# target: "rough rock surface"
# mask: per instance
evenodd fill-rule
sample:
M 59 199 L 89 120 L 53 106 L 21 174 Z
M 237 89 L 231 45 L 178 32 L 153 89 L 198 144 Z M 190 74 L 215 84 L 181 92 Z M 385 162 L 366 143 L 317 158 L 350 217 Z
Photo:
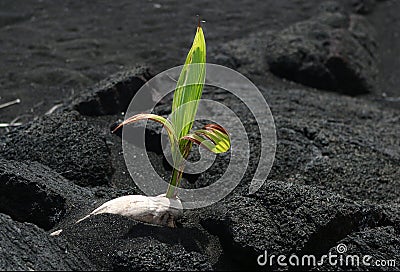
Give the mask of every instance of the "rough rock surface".
M 146 82 L 146 81 L 152 77 L 148 67 L 138 66 L 137 67 L 112 75 L 96 84 L 84 93 L 79 95 L 71 104 L 71 108 L 76 110 L 84 115 L 104 115 L 121 113 L 126 111 L 131 100 L 136 93 Z M 149 94 L 148 99 L 151 99 L 151 94 Z
M 287 180 L 315 186 L 338 193 L 356 201 L 370 201 L 374 203 L 386 203 L 390 201 L 395 201 L 400 197 L 399 185 L 400 143 L 397 136 L 400 129 L 398 112 L 390 110 L 384 110 L 376 104 L 364 105 L 363 100 L 331 94 L 323 94 L 313 91 L 307 91 L 297 89 L 287 90 L 283 89 L 271 90 L 265 89 L 264 93 L 268 98 L 276 121 L 278 143 L 274 166 L 270 174 L 270 178 L 281 180 Z
M 374 9 L 376 5 L 376 2 L 380 0 L 352 0 L 351 3 L 353 7 L 354 12 L 358 13 L 359 14 L 363 14 L 363 15 L 371 13 Z
M 0 224 L 1 228 L 0 235 L 0 270 L 5 271 L 25 270 L 26 271 L 51 270 L 55 271 L 62 270 L 97 270 L 95 265 L 89 262 L 86 257 L 62 239 L 50 237 L 47 233 L 33 224 L 21 223 L 13 221 L 10 217 L 0 213 Z
M 264 95 L 268 97 L 277 125 L 278 145 L 275 163 L 270 175 L 270 180 L 256 196 L 246 196 L 248 182 L 254 169 L 248 172 L 233 197 L 207 210 L 201 210 L 197 213 L 187 212 L 182 220 L 192 221 L 201 218 L 200 223 L 208 232 L 218 236 L 224 253 L 213 267 L 215 269 L 233 269 L 250 267 L 257 269 L 256 258 L 265 249 L 274 252 L 323 255 L 340 240 L 353 233 L 381 226 L 398 226 L 398 205 L 393 204 L 399 199 L 399 174 L 398 169 L 400 154 L 397 133 L 400 129 L 396 110 L 383 110 L 376 104 L 370 103 L 366 105 L 361 99 L 341 96 L 333 93 L 323 93 L 313 90 L 291 89 L 291 85 L 274 89 L 260 88 Z M 205 89 L 204 96 L 227 104 L 245 120 L 250 120 L 249 114 L 236 99 L 219 91 L 210 91 Z M 221 158 L 214 166 L 204 173 L 190 177 L 186 176 L 187 181 L 197 184 L 205 184 L 224 173 L 225 160 Z M 258 138 L 252 135 L 257 133 L 255 124 L 249 121 L 246 125 L 254 147 Z M 162 163 L 154 163 L 154 167 L 164 175 L 169 176 Z M 161 157 L 158 152 L 149 150 L 155 159 Z M 251 156 L 251 165 L 254 166 L 258 156 Z M 159 127 L 150 128 L 154 137 Z M 139 164 L 136 171 L 141 172 Z
M 379 206 L 384 212 L 385 216 L 387 217 L 388 221 L 392 222 L 393 227 L 394 226 L 397 226 L 397 229 L 400 230 L 400 198 L 395 201 L 383 204 Z
M 72 225 L 63 230 L 61 237 L 63 237 L 86 253 L 89 259 L 104 269 L 130 270 L 181 270 L 185 271 L 190 270 L 211 270 L 210 258 L 206 255 L 208 250 L 210 255 L 219 250 L 215 246 L 211 236 L 200 230 L 192 227 L 176 229 L 165 227 L 154 226 L 141 223 L 116 215 L 106 214 L 93 216 L 75 225 Z
M 85 186 L 94 185 L 107 184 L 112 174 L 113 170 L 110 158 L 110 152 L 105 140 L 98 131 L 94 128 L 76 112 L 68 112 L 70 113 L 59 114 L 43 117 L 38 120 L 19 127 L 13 130 L 2 138 L 2 142 L 0 146 L 0 153 L 4 158 L 21 161 L 26 160 L 36 161 L 48 166 L 67 178 L 75 182 L 76 184 Z
M 267 47 L 273 38 L 275 33 L 273 30 L 261 30 L 250 34 L 245 37 L 233 40 L 217 47 L 211 47 L 209 59 L 210 57 L 211 63 L 216 63 L 237 70 L 246 75 L 258 75 L 269 76 L 264 74 L 269 68 L 265 55 L 268 54 Z
M 377 59 L 376 50 L 377 45 L 374 39 L 373 30 L 363 17 L 355 15 L 347 15 L 341 12 L 339 8 L 328 6 L 323 13 L 312 19 L 297 23 L 279 32 L 269 45 L 266 54 L 267 60 L 272 73 L 290 80 L 321 89 L 337 91 L 353 95 L 374 91 L 374 83 L 377 73 L 376 63 Z
M 76 207 L 80 206 L 88 201 L 92 195 L 90 191 L 75 185 L 50 169 L 36 162 L 27 161 L 25 163 L 0 159 L 0 212 L 7 214 L 17 221 L 33 223 L 46 230 L 50 229 L 58 223 Z
M 385 217 L 381 210 L 376 210 L 356 203 L 337 195 L 312 187 L 277 181 L 270 181 L 265 184 L 259 192 L 250 196 L 236 196 L 225 200 L 221 203 L 214 206 L 198 212 L 199 222 L 209 232 L 220 237 L 225 255 L 220 258 L 219 266 L 225 268 L 239 268 L 244 269 L 248 267 L 255 269 L 259 268 L 256 261 L 258 256 L 267 250 L 269 254 L 281 254 L 289 256 L 294 253 L 300 256 L 304 254 L 312 254 L 319 256 L 325 253 L 340 240 L 354 232 L 369 226 L 378 226 L 386 224 Z M 276 262 L 272 267 L 277 268 Z
M 339 266 L 331 265 L 326 262 L 322 266 L 318 266 L 316 270 L 324 271 L 328 270 L 333 271 L 346 271 L 350 270 L 355 271 L 363 271 L 367 270 L 380 271 L 400 271 L 398 256 L 400 256 L 400 239 L 398 229 L 397 231 L 392 227 L 377 227 L 349 235 L 348 237 L 338 242 L 338 245 L 328 251 L 333 255 L 337 255 L 340 257 L 335 261 L 344 263 Z M 343 256 L 341 261 L 340 256 Z

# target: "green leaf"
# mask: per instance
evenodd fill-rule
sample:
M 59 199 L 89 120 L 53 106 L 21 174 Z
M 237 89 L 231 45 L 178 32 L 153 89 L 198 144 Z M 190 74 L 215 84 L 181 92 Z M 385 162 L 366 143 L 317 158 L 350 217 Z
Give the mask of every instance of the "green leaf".
M 197 112 L 198 102 L 201 97 L 203 88 L 205 81 L 206 44 L 203 32 L 200 24 L 199 23 L 192 46 L 188 54 L 180 75 L 174 94 L 172 109 L 172 113 L 178 110 L 184 104 L 194 101 L 196 103 L 190 103 L 177 114 L 173 114 L 171 120 L 177 134 L 178 138 L 181 138 L 189 133 L 192 127 Z
M 174 128 L 170 121 L 161 116 L 153 114 L 149 114 L 141 113 L 143 114 L 138 114 L 131 117 L 125 120 L 116 127 L 112 132 L 113 133 L 123 126 L 129 124 L 143 120 L 150 120 L 155 121 L 162 124 L 166 130 L 171 144 L 171 150 L 178 147 L 177 146 L 178 143 Z
M 210 124 L 203 127 L 203 129 L 198 130 L 194 131 L 194 133 L 186 135 L 183 138 L 204 147 L 210 151 L 214 153 L 223 153 L 228 151 L 230 147 L 230 138 L 228 132 L 222 127 L 218 125 L 214 124 Z
M 199 101 L 201 97 L 205 81 L 206 46 L 203 32 L 199 21 L 198 25 L 192 46 L 188 54 L 177 83 L 173 99 L 171 121 L 179 141 L 178 143 L 179 147 L 172 152 L 172 156 L 174 164 L 172 177 L 166 195 L 167 197 L 171 197 L 175 196 L 176 190 L 180 183 L 181 178 L 184 165 L 184 159 L 188 156 L 192 143 L 182 137 L 188 134 L 192 127 L 197 111 Z

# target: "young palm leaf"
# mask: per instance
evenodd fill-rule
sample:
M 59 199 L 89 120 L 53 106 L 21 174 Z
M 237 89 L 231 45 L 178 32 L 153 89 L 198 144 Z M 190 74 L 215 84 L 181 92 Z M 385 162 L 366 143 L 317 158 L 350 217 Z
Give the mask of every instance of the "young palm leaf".
M 198 144 L 204 147 L 210 151 L 217 154 L 227 152 L 230 147 L 230 140 L 229 135 L 226 130 L 222 127 L 218 125 L 214 124 L 209 124 L 205 126 L 204 125 L 203 129 L 197 130 L 193 133 L 185 136 L 182 138 Z
M 206 48 L 204 35 L 201 27 L 199 23 L 197 30 L 192 46 L 187 56 L 185 63 L 183 67 L 175 89 L 172 107 L 172 111 L 173 113 L 178 110 L 182 105 L 187 104 L 183 111 L 172 115 L 172 123 L 174 126 L 179 139 L 189 133 L 196 115 L 198 103 L 201 97 L 205 79 Z M 193 101 L 195 103 L 188 103 Z
M 229 135 L 225 129 L 218 125 L 212 124 L 206 125 L 201 129 L 190 133 L 194 122 L 198 106 L 202 93 L 205 81 L 206 53 L 206 47 L 205 40 L 201 25 L 199 22 L 192 46 L 188 54 L 177 83 L 173 98 L 171 122 L 163 117 L 152 114 L 139 114 L 127 119 L 118 126 L 114 131 L 127 124 L 146 119 L 152 120 L 160 123 L 165 127 L 169 137 L 173 162 L 173 172 L 167 192 L 165 197 L 172 198 L 176 196 L 176 189 L 179 185 L 181 180 L 185 162 L 190 152 L 193 143 L 198 144 L 215 153 L 222 153 L 228 151 L 230 147 L 230 140 Z
M 170 122 L 170 121 L 161 116 L 153 114 L 149 114 L 141 113 L 143 114 L 138 114 L 131 117 L 125 120 L 116 127 L 112 132 L 113 133 L 123 126 L 128 124 L 143 120 L 151 120 L 159 123 L 163 125 L 167 132 L 171 146 L 172 149 L 177 148 L 177 144 L 178 142 L 176 136 L 176 134 L 174 128 Z
M 173 173 L 167 193 L 167 197 L 173 197 L 175 194 L 175 189 L 179 186 L 184 166 L 184 161 L 188 156 L 193 142 L 196 143 L 215 153 L 219 153 L 226 152 L 230 147 L 230 141 L 228 133 L 221 126 L 215 125 L 207 125 L 202 129 L 189 134 L 196 116 L 199 101 L 201 97 L 205 81 L 206 67 L 206 47 L 204 35 L 200 23 L 199 23 L 193 43 L 179 77 L 174 95 L 172 110 L 172 116 L 171 120 L 178 137 L 179 147 L 172 156 L 174 164 Z

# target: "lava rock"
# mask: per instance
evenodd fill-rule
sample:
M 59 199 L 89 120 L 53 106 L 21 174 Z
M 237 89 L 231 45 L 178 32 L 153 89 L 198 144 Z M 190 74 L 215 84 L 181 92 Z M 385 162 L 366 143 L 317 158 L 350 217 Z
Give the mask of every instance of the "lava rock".
M 212 268 L 207 255 L 206 251 L 213 243 L 211 237 L 199 229 L 193 227 L 181 228 L 172 228 L 149 225 L 134 221 L 118 215 L 108 214 L 101 214 L 89 218 L 77 224 L 72 225 L 64 229 L 61 235 L 63 237 L 86 253 L 89 259 L 93 262 L 99 265 L 102 269 L 133 270 L 209 270 Z
M 25 163 L 0 159 L 0 212 L 10 215 L 14 220 L 33 223 L 42 228 L 48 230 L 55 226 L 73 207 L 85 202 L 90 198 L 91 193 L 87 190 L 70 183 L 64 178 L 47 167 L 35 162 L 27 162 Z
M 76 112 L 68 112 L 70 113 L 58 114 L 44 117 L 15 129 L 3 137 L 0 149 L 0 153 L 5 159 L 20 160 L 29 160 L 39 162 L 50 167 L 63 176 L 79 185 L 85 186 L 107 184 L 113 172 L 110 156 L 110 152 L 104 138 L 100 135 L 101 131 L 96 130 Z
M 303 254 L 318 254 L 322 252 L 327 252 L 338 241 L 350 234 L 368 226 L 376 226 L 382 224 L 384 216 L 381 211 L 367 208 L 340 196 L 314 187 L 303 186 L 287 182 L 269 181 L 255 195 L 245 196 L 234 196 L 225 200 L 221 203 L 200 212 L 199 216 L 200 222 L 206 230 L 213 234 L 223 238 L 222 246 L 224 250 L 225 258 L 221 258 L 220 266 L 227 268 L 234 267 L 243 268 L 260 269 L 257 264 L 257 257 L 266 250 L 271 254 L 283 254 L 289 256 L 294 253 Z
M 359 14 L 363 14 L 363 15 L 371 13 L 374 9 L 376 4 L 376 0 L 353 0 L 352 3 L 353 8 L 354 12 L 358 13 Z
M 400 232 L 400 199 L 397 199 L 397 202 L 386 203 L 378 206 L 384 211 L 385 216 L 390 223 L 390 225 L 395 226 Z
M 260 89 L 264 94 L 270 98 L 269 102 L 274 113 L 275 124 L 277 129 L 277 149 L 274 164 L 269 176 L 270 179 L 284 180 L 300 184 L 308 185 L 339 194 L 354 201 L 387 204 L 395 201 L 400 198 L 399 162 L 400 158 L 400 140 L 397 135 L 400 128 L 398 112 L 389 110 L 382 111 L 379 106 L 372 104 L 363 104 L 361 99 L 339 95 L 334 93 L 322 93 L 315 90 L 280 89 L 276 90 L 266 89 Z
M 336 1 L 329 0 L 327 1 L 321 1 L 320 5 L 318 6 L 318 10 L 320 13 L 329 12 L 338 12 L 342 13 L 345 12 L 344 6 L 340 4 L 340 3 Z
M 301 133 L 295 130 L 289 122 L 281 121 L 280 126 L 277 130 L 277 136 L 278 140 L 275 158 L 276 162 L 270 174 L 270 178 L 277 179 L 289 179 L 293 175 L 302 171 L 305 165 L 310 162 L 319 151 L 307 137 Z
M 95 115 L 93 116 L 114 114 L 118 113 L 125 112 L 129 105 L 129 104 L 136 93 L 152 76 L 148 67 L 139 66 L 129 70 L 120 72 L 110 76 L 110 77 L 101 81 L 85 92 L 74 99 L 70 107 L 84 115 Z M 151 101 L 152 97 L 149 92 L 147 99 Z
M 347 150 L 339 151 L 333 156 L 317 156 L 304 168 L 304 172 L 297 179 L 305 184 L 311 184 L 332 191 L 336 191 L 342 195 L 358 201 L 370 201 L 374 203 L 386 203 L 396 200 L 400 195 L 399 189 L 400 181 L 394 177 L 400 176 L 399 164 L 385 155 L 368 148 L 349 146 Z M 352 167 L 348 168 L 350 159 Z M 353 152 L 358 152 L 356 157 Z
M 335 265 L 330 265 L 327 260 L 322 266 L 318 266 L 313 270 L 324 271 L 364 271 L 368 270 L 379 271 L 400 271 L 400 267 L 398 263 L 398 256 L 400 256 L 400 242 L 399 233 L 391 226 L 387 226 L 385 227 L 379 227 L 351 234 L 346 238 L 338 242 L 337 246 L 334 247 L 329 250 L 329 254 L 339 256 L 336 258 L 332 258 L 338 263 Z
M 88 260 L 83 254 L 72 247 L 62 239 L 51 237 L 43 230 L 32 224 L 15 222 L 8 216 L 0 213 L 0 223 L 1 227 L 0 236 L 0 270 L 4 271 L 27 270 L 35 271 L 42 270 L 50 270 L 54 271 L 63 270 L 97 270 L 95 266 L 91 263 Z
M 269 44 L 266 51 L 268 64 L 271 72 L 278 76 L 316 88 L 341 92 L 352 95 L 356 95 L 373 91 L 377 72 L 377 45 L 373 38 L 374 29 L 359 15 L 347 15 L 335 9 L 329 8 L 314 18 L 297 23 L 279 32 Z
M 145 247 L 135 247 L 122 251 L 118 251 L 113 268 L 118 270 L 127 271 L 147 271 L 151 270 L 164 271 L 208 271 L 212 270 L 212 267 L 204 256 L 197 252 L 188 252 L 179 245 L 175 246 L 162 243 L 153 239 L 144 238 L 140 239 L 137 239 L 136 243 Z
M 248 76 L 260 75 L 264 75 L 268 68 L 267 62 L 265 60 L 265 54 L 267 47 L 274 35 L 274 31 L 268 30 L 263 30 L 249 34 L 243 38 L 236 39 L 217 46 L 211 47 L 210 52 L 210 62 L 225 66 L 236 70 Z

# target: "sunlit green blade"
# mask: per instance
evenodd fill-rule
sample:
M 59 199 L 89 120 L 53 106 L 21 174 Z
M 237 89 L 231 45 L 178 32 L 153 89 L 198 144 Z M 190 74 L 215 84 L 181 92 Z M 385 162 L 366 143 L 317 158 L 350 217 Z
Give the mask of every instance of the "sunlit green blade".
M 166 195 L 168 198 L 176 196 L 176 188 L 179 186 L 182 175 L 184 160 L 187 156 L 191 148 L 192 142 L 182 138 L 188 134 L 192 127 L 196 114 L 198 106 L 198 102 L 201 97 L 203 88 L 205 81 L 206 48 L 204 35 L 199 21 L 194 40 L 191 48 L 188 54 L 180 75 L 177 84 L 174 94 L 172 109 L 171 121 L 177 136 L 179 140 L 178 144 L 179 148 L 176 148 L 172 154 L 174 164 L 172 177 Z
M 230 146 L 230 138 L 228 133 L 221 126 L 217 125 L 207 125 L 202 129 L 194 131 L 194 133 L 190 134 L 184 136 L 183 139 L 191 141 L 204 147 L 210 151 L 214 153 L 223 153 L 229 150 Z
M 123 126 L 129 124 L 139 121 L 144 120 L 150 120 L 155 121 L 162 124 L 165 128 L 167 132 L 171 145 L 171 149 L 173 150 L 177 145 L 177 139 L 174 128 L 173 127 L 170 121 L 161 116 L 153 114 L 137 114 L 125 120 L 121 123 L 112 131 L 113 133 Z
M 172 118 L 171 120 L 177 134 L 178 138 L 181 138 L 189 133 L 196 115 L 198 105 L 198 101 L 201 97 L 205 79 L 206 48 L 204 35 L 200 24 L 197 28 L 196 34 L 191 48 L 187 56 L 185 63 L 183 67 L 175 89 L 172 108 L 172 112 L 173 112 L 186 103 L 193 101 L 197 103 L 190 103 L 190 105 L 184 108 L 183 111 L 178 114 L 172 114 Z

